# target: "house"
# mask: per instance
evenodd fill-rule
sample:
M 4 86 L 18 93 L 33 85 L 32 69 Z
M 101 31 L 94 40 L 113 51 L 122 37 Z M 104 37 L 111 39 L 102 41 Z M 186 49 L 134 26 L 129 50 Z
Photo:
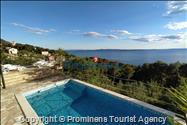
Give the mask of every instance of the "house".
M 99 58 L 98 60 L 98 57 L 93 57 L 93 60 L 95 63 L 98 62 Z
M 51 55 L 49 57 L 48 55 L 48 60 L 51 61 L 55 61 L 55 57 Z
M 47 51 L 42 51 L 41 54 L 45 56 L 48 56 L 49 52 Z
M 8 50 L 9 54 L 16 55 L 17 55 L 18 51 L 16 48 L 9 48 Z
M 95 63 L 99 61 L 98 57 L 92 57 L 90 58 L 94 61 L 92 62 L 96 62 Z

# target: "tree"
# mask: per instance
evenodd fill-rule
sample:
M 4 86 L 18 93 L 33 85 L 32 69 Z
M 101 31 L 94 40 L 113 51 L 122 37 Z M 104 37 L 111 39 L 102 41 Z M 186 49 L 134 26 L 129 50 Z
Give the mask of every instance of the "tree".
M 65 51 L 63 49 L 59 48 L 56 52 L 56 54 L 60 56 L 64 56 L 65 55 Z
M 129 79 L 132 77 L 135 71 L 133 66 L 126 64 L 124 65 L 116 72 L 116 76 L 120 78 Z
M 179 71 L 181 76 L 186 77 L 187 77 L 187 64 L 182 64 L 184 65 L 180 66 Z

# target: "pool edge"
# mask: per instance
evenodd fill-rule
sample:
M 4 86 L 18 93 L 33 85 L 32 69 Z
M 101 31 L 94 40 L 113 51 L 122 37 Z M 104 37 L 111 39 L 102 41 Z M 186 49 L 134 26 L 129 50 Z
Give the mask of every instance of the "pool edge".
M 39 121 L 37 123 L 27 122 L 28 123 L 31 125 L 44 125 L 42 121 L 40 121 L 38 116 L 29 103 L 23 95 L 24 94 L 15 94 L 15 97 L 21 109 L 22 110 L 25 117 L 26 118 L 35 118 Z
M 33 89 L 30 90 L 26 92 L 14 93 L 15 98 L 24 116 L 24 118 L 35 118 L 37 119 L 39 123 L 36 123 L 26 122 L 30 125 L 45 125 L 40 119 L 39 121 L 39 116 L 37 114 L 31 106 L 27 100 L 25 96 L 29 95 L 27 94 L 32 94 L 42 89 L 47 90 L 54 87 L 58 85 L 66 84 L 69 80 L 72 80 L 70 79 L 63 79 L 65 80 L 56 81 L 58 82 L 51 83 L 45 86 Z

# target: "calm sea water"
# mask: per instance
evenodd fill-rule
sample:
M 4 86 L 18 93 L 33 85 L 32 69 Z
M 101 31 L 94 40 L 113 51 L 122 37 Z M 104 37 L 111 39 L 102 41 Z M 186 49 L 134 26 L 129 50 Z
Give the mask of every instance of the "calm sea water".
M 166 50 L 68 50 L 67 52 L 74 55 L 82 57 L 91 57 L 96 56 L 98 57 L 107 59 L 120 62 L 123 63 L 138 65 L 141 65 L 145 63 L 152 63 L 158 61 L 162 61 L 169 64 L 170 63 L 174 63 L 178 61 L 182 63 L 187 63 L 187 49 L 170 49 Z

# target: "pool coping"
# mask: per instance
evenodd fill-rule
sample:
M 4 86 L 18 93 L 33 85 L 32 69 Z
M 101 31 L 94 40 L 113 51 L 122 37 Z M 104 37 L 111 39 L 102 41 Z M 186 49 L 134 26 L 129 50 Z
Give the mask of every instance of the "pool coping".
M 37 114 L 26 99 L 25 96 L 29 95 L 33 93 L 35 93 L 39 91 L 44 91 L 57 86 L 60 85 L 65 84 L 70 80 L 72 80 L 90 87 L 112 95 L 120 98 L 134 103 L 142 106 L 153 110 L 166 115 L 171 116 L 175 119 L 174 120 L 180 123 L 185 125 L 185 123 L 182 119 L 177 117 L 176 115 L 180 115 L 178 114 L 173 112 L 147 103 L 130 97 L 114 92 L 113 91 L 102 88 L 88 83 L 77 79 L 69 78 L 71 79 L 67 79 L 63 80 L 53 83 L 50 84 L 45 86 L 46 87 L 39 87 L 38 89 L 34 89 L 27 92 L 15 94 L 16 99 L 21 108 L 23 112 L 25 117 L 28 118 L 34 118 L 38 119 L 40 117 Z M 28 123 L 31 125 L 44 125 L 40 120 L 39 123 L 35 124 Z
M 54 83 L 49 84 L 44 87 L 38 87 L 40 88 L 30 90 L 27 92 L 20 93 L 16 94 L 16 93 L 14 94 L 19 106 L 20 106 L 21 109 L 24 115 L 24 118 L 34 118 L 38 120 L 37 123 L 27 122 L 28 123 L 30 124 L 28 125 L 44 125 L 42 121 L 40 119 L 39 121 L 39 116 L 37 114 L 26 99 L 25 96 L 35 93 L 39 91 L 42 92 L 40 91 L 44 91 L 57 86 L 60 85 L 65 84 L 71 79 L 64 79 L 66 80 L 62 80 Z
M 44 125 L 42 121 L 40 121 L 38 116 L 31 106 L 26 99 L 22 94 L 16 94 L 15 96 L 18 103 L 21 108 L 22 111 L 24 115 L 24 118 L 34 118 L 38 120 L 36 123 L 30 122 L 32 121 L 26 123 L 29 123 L 31 125 Z

